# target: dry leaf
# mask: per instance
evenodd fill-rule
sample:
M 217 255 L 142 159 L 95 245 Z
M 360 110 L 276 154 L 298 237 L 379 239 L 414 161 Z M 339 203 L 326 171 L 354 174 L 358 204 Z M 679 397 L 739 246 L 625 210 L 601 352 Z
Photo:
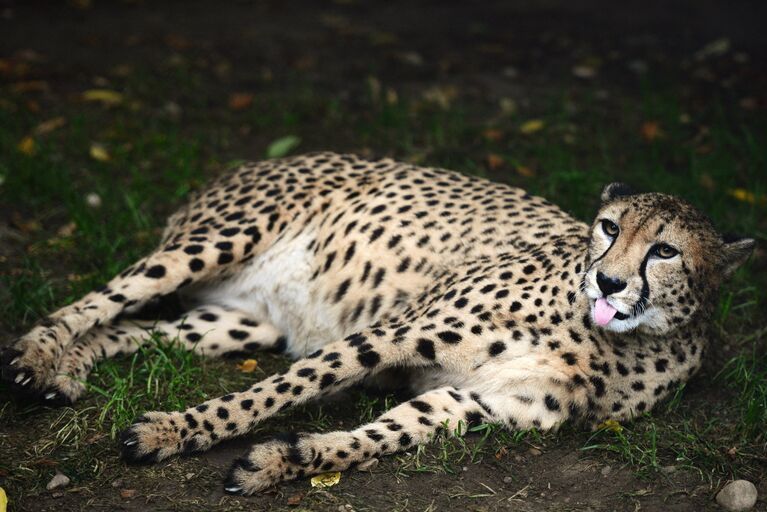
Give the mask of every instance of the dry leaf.
M 607 430 L 618 433 L 622 432 L 623 428 L 617 420 L 609 419 L 604 422 L 598 425 L 596 429 L 603 430 Z
M 60 128 L 66 124 L 66 119 L 62 117 L 56 117 L 41 123 L 37 125 L 33 131 L 36 136 L 44 135 L 52 132 Z
M 496 459 L 497 460 L 501 461 L 500 460 L 508 454 L 508 450 L 507 448 L 502 446 L 494 455 Z
M 138 495 L 138 491 L 134 489 L 121 489 L 120 492 L 120 496 L 124 499 L 130 499 L 135 497 Z
M 229 96 L 228 103 L 229 108 L 233 110 L 242 110 L 247 108 L 251 106 L 254 99 L 254 95 L 250 93 L 239 92 L 237 93 L 233 93 Z
M 258 365 L 257 360 L 253 359 L 248 359 L 237 365 L 238 370 L 244 373 L 252 373 L 257 369 Z
M 112 90 L 106 89 L 92 89 L 84 92 L 82 95 L 83 101 L 99 102 L 105 105 L 110 106 L 118 105 L 123 102 L 124 98 L 122 94 Z
M 643 139 L 650 142 L 663 137 L 663 131 L 658 123 L 654 121 L 647 121 L 642 124 L 640 128 L 640 133 Z
M 69 222 L 58 229 L 56 233 L 58 237 L 70 237 L 75 232 L 76 228 L 76 224 L 73 222 Z
M 710 175 L 706 174 L 702 174 L 699 179 L 699 183 L 703 188 L 707 190 L 712 191 L 716 190 L 717 186 L 716 182 Z
M 573 67 L 571 71 L 573 75 L 579 78 L 588 79 L 592 78 L 597 75 L 597 70 L 595 67 L 588 65 L 579 65 Z
M 8 501 L 7 496 L 5 491 L 1 486 L 0 488 L 0 512 L 7 512 L 7 505 Z
M 108 162 L 111 158 L 111 157 L 105 146 L 99 143 L 92 143 L 90 147 L 89 153 L 91 157 L 95 160 L 102 162 Z
M 304 497 L 304 494 L 302 493 L 298 493 L 290 496 L 287 500 L 287 505 L 290 506 L 298 506 Z
M 518 165 L 515 169 L 518 174 L 522 176 L 530 178 L 535 176 L 536 175 L 535 171 L 531 168 L 527 166 L 522 165 Z
M 333 472 L 331 473 L 326 473 L 317 475 L 311 478 L 311 486 L 314 487 L 325 488 L 333 486 L 340 482 L 341 474 L 340 472 Z
M 36 143 L 34 139 L 30 136 L 26 136 L 21 140 L 17 146 L 18 151 L 24 154 L 29 156 L 33 155 L 36 151 Z
M 505 162 L 504 161 L 503 157 L 497 154 L 491 153 L 486 156 L 486 161 L 488 168 L 492 170 L 496 170 L 503 166 Z
M 521 125 L 520 130 L 521 133 L 527 135 L 535 133 L 543 129 L 545 125 L 544 121 L 537 119 L 533 119 L 527 121 Z
M 484 138 L 489 141 L 500 141 L 503 137 L 503 133 L 501 130 L 494 128 L 486 128 L 482 133 Z

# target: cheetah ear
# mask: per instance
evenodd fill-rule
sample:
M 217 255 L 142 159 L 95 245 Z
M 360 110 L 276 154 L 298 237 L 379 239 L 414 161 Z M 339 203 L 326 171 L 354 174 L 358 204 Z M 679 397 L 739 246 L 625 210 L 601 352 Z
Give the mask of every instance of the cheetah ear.
M 609 202 L 617 198 L 631 195 L 634 193 L 632 189 L 629 185 L 619 182 L 615 182 L 607 185 L 603 188 L 601 195 L 601 201 L 605 203 Z
M 756 243 L 754 239 L 750 238 L 744 238 L 732 235 L 725 235 L 721 238 L 723 242 L 722 253 L 723 271 L 726 276 L 732 275 L 740 266 L 746 262 L 751 255 L 755 247 Z

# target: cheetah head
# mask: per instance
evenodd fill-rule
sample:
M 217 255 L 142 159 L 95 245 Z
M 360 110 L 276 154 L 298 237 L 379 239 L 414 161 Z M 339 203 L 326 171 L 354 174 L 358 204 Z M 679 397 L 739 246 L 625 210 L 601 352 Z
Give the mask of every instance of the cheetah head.
M 602 205 L 591 229 L 587 269 L 584 273 L 582 287 L 589 299 L 591 319 L 604 329 L 619 332 L 635 329 L 656 335 L 668 332 L 689 323 L 698 313 L 710 311 L 722 281 L 748 259 L 755 245 L 754 239 L 722 236 L 715 229 L 708 218 L 690 204 L 678 198 L 658 193 L 632 194 L 624 184 L 615 183 L 606 186 L 602 193 Z

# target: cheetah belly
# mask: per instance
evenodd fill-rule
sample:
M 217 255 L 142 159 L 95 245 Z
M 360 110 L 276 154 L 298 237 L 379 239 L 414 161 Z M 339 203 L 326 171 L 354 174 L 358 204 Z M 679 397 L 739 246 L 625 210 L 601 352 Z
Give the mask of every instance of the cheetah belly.
M 329 342 L 341 338 L 343 333 L 332 311 L 313 290 L 310 278 L 313 271 L 312 265 L 314 254 L 306 249 L 313 238 L 313 233 L 309 231 L 288 239 L 283 238 L 250 262 L 235 276 L 195 292 L 194 301 L 201 303 L 215 304 L 235 308 L 250 314 L 259 321 L 271 323 L 286 336 L 288 341 L 287 352 L 293 358 L 302 357 L 317 350 Z

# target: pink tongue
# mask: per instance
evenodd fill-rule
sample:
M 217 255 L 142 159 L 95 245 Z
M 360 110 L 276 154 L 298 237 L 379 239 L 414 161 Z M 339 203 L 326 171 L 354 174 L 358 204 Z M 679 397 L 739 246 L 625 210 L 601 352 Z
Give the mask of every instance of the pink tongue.
M 608 303 L 605 298 L 601 298 L 596 300 L 594 314 L 597 325 L 604 326 L 608 324 L 614 316 L 616 314 L 617 310 L 610 305 Z

